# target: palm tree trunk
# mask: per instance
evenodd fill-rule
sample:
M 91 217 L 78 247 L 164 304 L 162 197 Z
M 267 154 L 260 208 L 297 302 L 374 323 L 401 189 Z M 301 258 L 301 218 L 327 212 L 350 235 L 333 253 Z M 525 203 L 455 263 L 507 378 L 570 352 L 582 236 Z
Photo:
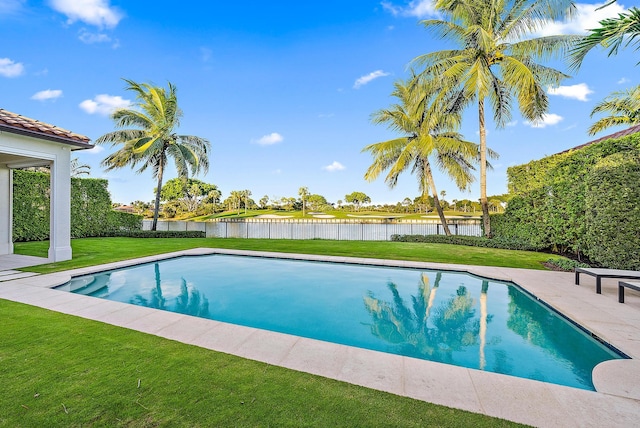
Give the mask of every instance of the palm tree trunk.
M 159 213 L 160 201 L 161 191 L 163 176 L 163 163 L 161 158 L 160 163 L 158 170 L 158 177 L 156 195 L 154 209 L 154 217 L 151 230 L 156 232 L 157 228 L 157 224 Z
M 424 170 L 426 181 L 427 181 L 433 196 L 434 200 L 434 204 L 439 216 L 446 236 L 451 236 L 451 233 L 448 227 L 445 216 L 439 201 L 438 197 L 438 193 L 433 179 L 430 163 L 426 160 Z
M 491 236 L 491 229 L 486 189 L 487 173 L 487 156 L 486 133 L 484 107 L 484 100 L 480 99 L 478 103 L 479 113 L 479 124 L 480 146 L 480 199 L 482 210 L 482 215 L 485 237 L 490 238 Z

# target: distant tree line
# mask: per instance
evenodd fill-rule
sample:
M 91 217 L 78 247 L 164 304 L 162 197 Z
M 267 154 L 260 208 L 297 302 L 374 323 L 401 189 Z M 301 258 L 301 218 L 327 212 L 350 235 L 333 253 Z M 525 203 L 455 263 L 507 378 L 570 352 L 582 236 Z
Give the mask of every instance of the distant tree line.
M 223 212 L 234 212 L 238 214 L 253 210 L 301 211 L 305 214 L 335 210 L 352 211 L 357 212 L 365 207 L 369 211 L 401 213 L 429 213 L 435 211 L 435 201 L 432 196 L 423 195 L 412 198 L 407 197 L 394 204 L 372 204 L 371 198 L 363 192 L 355 191 L 345 195 L 343 199 L 331 203 L 323 195 L 311 193 L 306 186 L 299 188 L 298 197 L 270 197 L 265 195 L 257 201 L 253 199 L 251 190 L 232 190 L 225 199 L 217 185 L 194 179 L 175 178 L 166 182 L 161 191 L 160 217 L 169 219 L 198 217 L 212 215 Z M 454 199 L 449 202 L 444 199 L 446 192 L 442 191 L 438 202 L 443 210 L 475 215 L 481 212 L 481 202 L 467 199 Z M 130 212 L 148 217 L 153 216 L 153 203 L 138 200 L 130 203 L 128 208 Z M 490 211 L 494 213 L 503 211 L 508 199 L 508 195 L 497 195 L 489 198 Z

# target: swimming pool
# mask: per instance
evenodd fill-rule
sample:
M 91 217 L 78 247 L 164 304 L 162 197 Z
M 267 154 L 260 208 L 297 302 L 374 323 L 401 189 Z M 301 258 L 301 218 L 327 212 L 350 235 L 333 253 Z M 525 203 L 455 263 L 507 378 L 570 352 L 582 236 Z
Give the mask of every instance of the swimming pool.
M 176 258 L 77 278 L 59 288 L 78 293 L 242 325 L 466 367 L 592 390 L 591 371 L 600 362 L 621 357 L 512 284 L 484 279 L 464 273 L 381 267 L 224 255 Z

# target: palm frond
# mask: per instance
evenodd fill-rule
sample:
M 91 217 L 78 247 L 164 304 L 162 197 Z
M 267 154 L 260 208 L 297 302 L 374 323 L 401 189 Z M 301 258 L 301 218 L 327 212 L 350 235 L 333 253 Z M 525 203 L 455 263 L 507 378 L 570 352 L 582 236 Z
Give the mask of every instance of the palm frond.
M 595 47 L 599 45 L 609 50 L 608 55 L 615 55 L 621 47 L 625 47 L 640 42 L 640 8 L 632 7 L 625 13 L 621 13 L 615 18 L 608 18 L 599 22 L 600 28 L 591 29 L 589 34 L 577 40 L 570 52 L 570 68 L 576 70 L 581 66 L 588 52 Z
M 573 47 L 582 37 L 578 35 L 558 35 L 552 36 L 541 37 L 519 41 L 508 45 L 507 53 L 515 58 L 531 57 L 539 60 L 564 59 Z
M 636 120 L 636 121 L 631 120 L 628 116 L 610 116 L 601 119 L 595 122 L 588 130 L 588 135 L 594 135 L 606 129 L 614 126 L 623 125 L 631 125 L 640 124 L 640 121 Z
M 615 91 L 595 106 L 591 113 L 591 117 L 599 113 L 608 113 L 611 115 L 601 119 L 596 122 L 589 128 L 588 133 L 593 135 L 607 128 L 618 125 L 633 125 L 640 124 L 640 85 L 623 91 Z

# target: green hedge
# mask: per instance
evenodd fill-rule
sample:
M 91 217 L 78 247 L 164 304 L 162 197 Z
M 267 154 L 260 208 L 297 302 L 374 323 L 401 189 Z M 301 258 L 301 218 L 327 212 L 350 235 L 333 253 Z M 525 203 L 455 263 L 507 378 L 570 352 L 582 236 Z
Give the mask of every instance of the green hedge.
M 49 191 L 50 183 L 49 175 L 44 173 L 13 170 L 13 229 L 12 236 L 14 241 L 36 241 L 49 239 L 50 205 Z
M 113 231 L 104 236 L 115 237 L 122 237 L 145 238 L 205 238 L 207 234 L 203 231 L 162 231 L 140 230 L 133 230 L 129 231 Z
M 526 242 L 502 238 L 494 238 L 490 239 L 483 237 L 466 236 L 456 235 L 449 236 L 443 235 L 401 235 L 395 234 L 391 236 L 391 241 L 402 242 L 428 243 L 462 245 L 480 247 L 502 249 L 521 250 L 536 251 L 542 249 Z
M 588 256 L 590 261 L 603 266 L 632 268 L 633 263 L 624 256 L 605 256 L 604 247 L 612 246 L 607 252 L 614 254 L 616 247 L 628 249 L 635 244 L 635 234 L 628 231 L 621 233 L 613 233 L 614 224 L 621 225 L 620 220 L 626 218 L 633 225 L 634 209 L 640 203 L 640 199 L 631 192 L 627 204 L 614 198 L 609 192 L 619 192 L 625 185 L 625 174 L 634 174 L 629 169 L 632 162 L 622 169 L 620 175 L 612 173 L 624 159 L 640 159 L 640 134 L 633 134 L 622 138 L 603 141 L 577 150 L 552 156 L 508 169 L 509 188 L 513 195 L 502 218 L 492 216 L 492 233 L 497 237 L 526 242 L 530 245 L 580 257 Z M 612 201 L 617 201 L 614 210 L 604 210 L 606 202 L 597 196 L 603 196 Z M 608 232 L 601 231 L 594 235 L 605 224 L 610 225 Z M 596 173 L 606 164 L 609 172 Z M 593 216 L 592 211 L 598 205 L 597 220 Z
M 586 209 L 586 218 L 585 252 L 590 259 L 596 260 L 601 264 L 611 268 L 640 270 L 640 156 L 634 157 L 627 154 L 616 154 L 603 159 L 594 168 L 586 181 L 587 190 L 585 199 Z
M 132 214 L 112 211 L 110 196 L 107 189 L 108 181 L 101 179 L 87 179 L 71 178 L 71 236 L 75 238 L 105 236 L 110 233 L 127 231 L 140 230 L 142 226 L 142 217 Z M 50 174 L 18 170 L 13 170 L 13 241 L 32 241 L 49 239 L 50 215 Z

